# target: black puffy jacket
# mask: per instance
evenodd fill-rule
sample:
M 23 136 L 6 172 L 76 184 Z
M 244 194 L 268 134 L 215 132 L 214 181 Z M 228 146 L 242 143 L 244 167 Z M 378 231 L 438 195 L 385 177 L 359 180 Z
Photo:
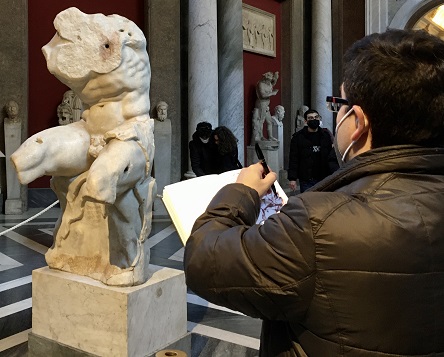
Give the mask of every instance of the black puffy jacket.
M 260 202 L 256 191 L 241 184 L 231 184 L 220 190 L 202 216 L 197 220 L 186 246 L 184 262 L 187 284 L 196 293 L 212 302 L 263 320 L 260 356 L 306 356 L 317 357 L 340 356 L 444 356 L 444 149 L 432 149 L 409 146 L 398 146 L 369 151 L 357 157 L 308 192 L 290 198 L 279 214 L 272 215 L 263 225 L 254 225 Z

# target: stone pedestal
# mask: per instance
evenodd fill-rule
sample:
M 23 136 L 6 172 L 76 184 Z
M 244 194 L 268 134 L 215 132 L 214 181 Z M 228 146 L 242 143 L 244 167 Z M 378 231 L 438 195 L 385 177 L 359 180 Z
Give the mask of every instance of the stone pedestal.
M 147 357 L 166 357 L 171 356 L 180 357 L 203 356 L 223 357 L 227 356 L 246 357 L 257 357 L 259 352 L 257 348 L 245 346 L 194 333 L 187 333 L 184 337 L 168 346 L 152 354 L 142 356 Z M 75 348 L 55 343 L 51 340 L 30 333 L 28 341 L 29 352 L 26 357 L 42 356 L 49 357 L 103 357 L 81 351 Z
M 154 161 L 154 176 L 156 180 L 157 188 L 157 193 L 161 195 L 165 186 L 171 183 L 171 171 L 172 149 L 172 128 L 170 119 L 166 119 L 163 121 L 155 120 L 154 125 L 155 152 Z M 155 198 L 153 203 L 155 215 L 167 215 L 165 207 L 160 198 Z
M 261 148 L 264 155 L 266 161 L 271 170 L 279 175 L 279 151 L 278 153 L 279 145 L 279 141 L 259 141 L 259 145 Z M 251 145 L 252 146 L 247 146 L 247 166 L 254 163 L 259 162 L 256 154 L 255 147 Z
M 34 270 L 32 274 L 32 334 L 64 346 L 68 346 L 92 355 L 105 356 L 147 356 L 184 337 L 187 332 L 186 285 L 183 271 L 155 266 L 150 266 L 151 277 L 145 284 L 133 287 L 119 288 L 107 286 L 90 278 L 50 269 L 46 267 Z M 33 349 L 30 343 L 30 356 L 39 356 Z
M 283 138 L 283 125 L 277 125 L 273 122 L 272 131 L 273 137 L 277 138 L 279 140 L 278 155 L 278 163 L 279 171 L 283 170 L 284 169 L 284 165 Z
M 24 212 L 24 204 L 21 198 L 21 186 L 18 180 L 17 174 L 10 160 L 10 156 L 21 146 L 21 122 L 7 122 L 6 120 L 4 124 L 5 138 L 6 173 L 7 191 L 5 205 L 5 214 L 20 214 Z

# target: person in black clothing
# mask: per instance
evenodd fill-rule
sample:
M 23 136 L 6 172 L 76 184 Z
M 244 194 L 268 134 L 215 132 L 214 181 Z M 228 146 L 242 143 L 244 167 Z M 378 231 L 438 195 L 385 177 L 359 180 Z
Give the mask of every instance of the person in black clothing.
M 212 136 L 214 141 L 217 147 L 216 160 L 216 172 L 220 173 L 231 170 L 243 168 L 238 159 L 238 150 L 237 145 L 238 139 L 234 135 L 231 130 L 224 126 L 220 126 L 213 130 Z
M 297 186 L 296 182 L 299 178 L 300 192 L 303 192 L 313 186 L 331 173 L 329 162 L 329 156 L 332 150 L 332 140 L 330 135 L 327 131 L 320 128 L 320 115 L 316 110 L 310 109 L 305 112 L 304 115 L 306 126 L 294 134 L 291 140 L 289 160 L 288 175 L 291 190 L 295 191 Z
M 201 122 L 197 124 L 195 133 L 192 134 L 192 139 L 189 143 L 190 157 L 192 170 L 197 176 L 201 176 L 216 173 L 215 165 L 216 163 L 216 148 L 213 141 L 211 140 L 212 126 L 209 122 Z
M 259 162 L 242 169 L 235 183 L 224 186 L 214 197 L 203 214 L 195 221 L 184 251 L 184 269 L 187 287 L 205 300 L 263 321 L 259 355 L 263 357 L 333 357 L 444 356 L 444 147 L 444 41 L 424 31 L 392 29 L 384 33 L 374 33 L 362 38 L 346 51 L 343 62 L 343 77 L 339 97 L 329 96 L 326 101 L 329 110 L 337 113 L 334 147 L 341 168 L 309 190 L 288 200 L 281 210 L 258 225 L 256 219 L 260 211 L 260 198 L 264 196 L 278 176 L 275 172 L 266 173 Z

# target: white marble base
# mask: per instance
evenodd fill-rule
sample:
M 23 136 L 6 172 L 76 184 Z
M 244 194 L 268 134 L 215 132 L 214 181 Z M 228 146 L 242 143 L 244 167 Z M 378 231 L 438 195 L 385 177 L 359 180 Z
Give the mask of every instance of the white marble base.
M 7 215 L 22 214 L 24 211 L 23 203 L 21 199 L 7 199 L 5 202 L 5 214 Z
M 9 122 L 5 121 L 4 125 L 5 139 L 5 151 L 6 161 L 5 165 L 6 171 L 6 195 L 7 199 L 5 202 L 5 214 L 10 215 L 24 213 L 24 203 L 21 199 L 21 186 L 18 180 L 17 173 L 9 157 L 20 147 L 21 141 L 21 122 Z
M 172 134 L 171 119 L 166 119 L 162 122 L 156 119 L 154 122 L 155 155 L 154 156 L 154 176 L 156 180 L 157 188 L 157 193 L 161 194 L 165 186 L 171 183 L 171 164 L 172 156 L 171 152 L 172 148 L 171 144 L 172 140 Z M 154 209 L 156 209 L 156 205 L 155 203 Z
M 93 279 L 44 267 L 33 271 L 32 276 L 32 333 L 52 340 L 58 343 L 73 347 L 92 354 L 103 356 L 146 356 L 162 348 L 183 337 L 187 332 L 186 287 L 184 273 L 178 270 L 150 265 L 151 277 L 145 284 L 133 287 L 120 288 L 107 286 Z
M 279 146 L 278 142 L 271 141 L 266 143 L 265 141 L 260 143 L 260 146 L 264 155 L 266 161 L 271 170 L 279 174 L 280 169 L 279 166 L 279 155 L 278 150 Z M 247 165 L 259 162 L 257 157 L 254 146 L 247 146 Z

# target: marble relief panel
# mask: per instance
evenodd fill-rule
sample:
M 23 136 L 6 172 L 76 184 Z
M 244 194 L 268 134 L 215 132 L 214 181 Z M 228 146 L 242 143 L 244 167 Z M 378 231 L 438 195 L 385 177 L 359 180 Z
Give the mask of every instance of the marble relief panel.
M 258 53 L 274 57 L 276 56 L 276 32 L 275 15 L 249 5 L 243 3 L 242 8 L 242 19 L 243 41 L 243 49 L 247 51 Z

